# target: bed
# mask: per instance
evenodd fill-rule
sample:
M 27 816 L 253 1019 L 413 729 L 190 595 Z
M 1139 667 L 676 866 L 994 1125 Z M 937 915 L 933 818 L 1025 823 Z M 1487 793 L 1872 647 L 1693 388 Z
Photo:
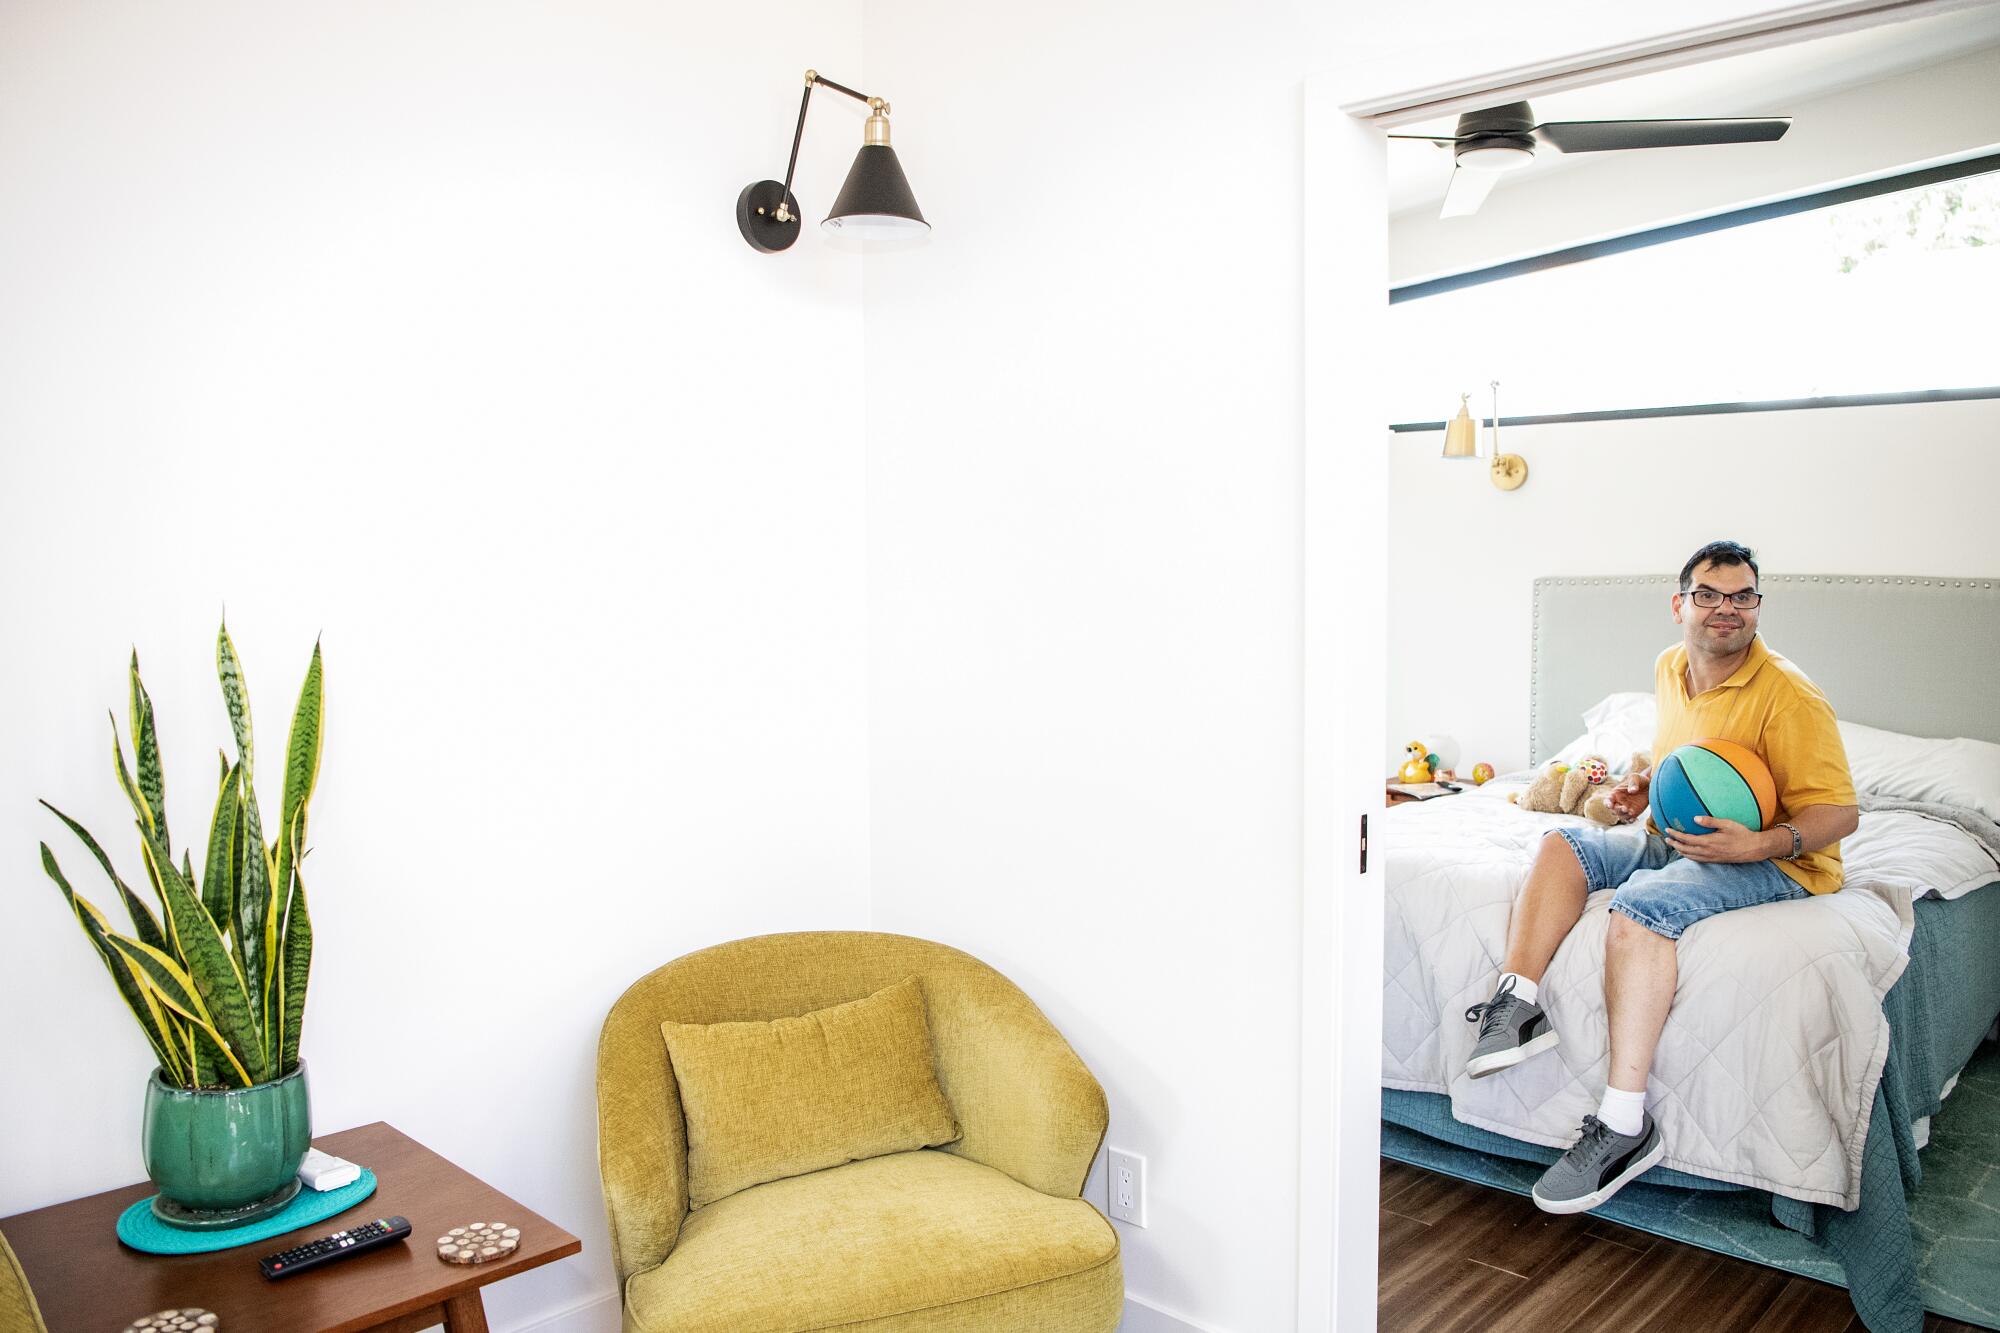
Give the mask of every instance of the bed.
M 1923 1322 L 1906 1206 L 1923 1173 L 1919 1145 L 1948 1088 L 2000 1013 L 2000 825 L 2000 786 L 1980 771 L 1981 811 L 1962 789 L 1921 792 L 1922 806 L 1864 792 L 1862 826 L 1843 846 L 1848 881 L 1839 895 L 1732 912 L 1690 932 L 1680 945 L 1681 987 L 1659 1049 L 1649 1099 L 1666 1138 L 1667 1158 L 1645 1181 L 1690 1189 L 1756 1189 L 1769 1196 L 1772 1219 L 1816 1242 L 1840 1267 L 1863 1322 L 1878 1333 L 1913 1333 Z M 1575 819 L 1522 812 L 1504 797 L 1617 699 L 1649 696 L 1654 657 L 1676 634 L 1666 613 L 1669 579 L 1547 578 L 1534 583 L 1529 770 L 1465 794 L 1388 810 L 1380 828 L 1385 867 L 1384 1120 L 1464 1149 L 1550 1161 L 1601 1091 L 1607 1047 L 1600 986 L 1607 893 L 1595 894 L 1543 981 L 1543 998 L 1564 1044 L 1503 1076 L 1473 1082 L 1461 1070 L 1473 1037 L 1462 1011 L 1491 993 L 1513 901 L 1544 831 Z M 1964 744 L 1999 754 L 2000 716 L 1986 672 L 2000 656 L 2000 580 L 1805 575 L 1764 577 L 1766 640 L 1813 676 L 1857 737 L 1970 737 Z M 1615 764 L 1614 727 L 1595 736 Z

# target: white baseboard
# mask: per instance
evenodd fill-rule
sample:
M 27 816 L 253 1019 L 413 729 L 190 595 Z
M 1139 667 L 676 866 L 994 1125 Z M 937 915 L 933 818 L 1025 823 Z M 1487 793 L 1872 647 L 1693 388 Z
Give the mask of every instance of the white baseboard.
M 530 1323 L 516 1326 L 509 1333 L 621 1333 L 622 1315 L 618 1294 L 615 1290 L 596 1297 L 587 1299 L 541 1317 Z
M 1223 1333 L 1223 1331 L 1146 1303 L 1128 1292 L 1118 1333 Z

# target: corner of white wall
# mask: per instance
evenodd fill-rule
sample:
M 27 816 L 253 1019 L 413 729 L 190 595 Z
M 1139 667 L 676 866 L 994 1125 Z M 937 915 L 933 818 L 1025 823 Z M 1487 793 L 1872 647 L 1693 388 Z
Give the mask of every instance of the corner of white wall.
M 105 705 L 122 709 L 125 652 L 137 644 L 159 712 L 174 827 L 203 829 L 214 749 L 228 737 L 212 672 L 212 634 L 226 602 L 271 755 L 314 636 L 324 630 L 328 733 L 312 834 L 317 955 L 305 1037 L 320 1130 L 385 1119 L 584 1239 L 584 1254 L 499 1284 L 487 1298 L 495 1327 L 521 1327 L 615 1299 L 594 1150 L 593 1051 L 604 1012 L 626 984 L 677 955 L 740 935 L 868 920 L 863 374 L 859 261 L 815 243 L 773 257 L 750 252 L 731 220 L 737 190 L 783 170 L 803 67 L 859 65 L 861 0 L 746 10 L 698 5 L 272 7 L 193 0 L 168 8 L 0 5 L 0 365 L 0 616 L 16 649 L 0 659 L 0 848 L 26 883 L 0 897 L 0 1005 L 22 1014 L 60 998 L 60 1021 L 13 1026 L 10 1064 L 63 1071 L 66 1117 L 0 1111 L 0 1215 L 135 1181 L 145 1046 L 51 887 L 21 859 L 46 837 L 84 887 L 78 859 L 33 799 L 48 796 L 93 827 L 136 881 L 103 738 Z M 506 1024 L 443 1039 L 413 1020 L 504 973 L 513 1008 Z M 854 148 L 835 122 L 809 131 L 798 169 L 832 194 Z

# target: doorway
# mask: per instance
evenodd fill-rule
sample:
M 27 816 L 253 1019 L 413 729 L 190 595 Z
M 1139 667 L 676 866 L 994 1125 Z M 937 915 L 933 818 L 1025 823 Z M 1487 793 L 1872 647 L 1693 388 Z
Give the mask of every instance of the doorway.
M 1565 33 L 1573 53 L 1552 58 L 1521 33 L 1430 48 L 1315 77 L 1305 89 L 1305 360 L 1307 367 L 1305 490 L 1304 831 L 1302 1085 L 1300 1328 L 1368 1329 L 1375 1324 L 1383 901 L 1379 860 L 1364 863 L 1368 816 L 1381 808 L 1382 759 L 1391 746 L 1382 711 L 1390 667 L 1374 646 L 1387 643 L 1389 550 L 1387 453 L 1378 445 L 1390 413 L 1381 391 L 1386 331 L 1388 131 L 1484 106 L 1547 95 L 1964 8 L 1931 4 L 1876 6 L 1828 3 L 1760 13 L 1725 4 L 1702 26 L 1645 34 L 1629 27 L 1645 20 L 1576 10 L 1573 23 L 1545 25 Z

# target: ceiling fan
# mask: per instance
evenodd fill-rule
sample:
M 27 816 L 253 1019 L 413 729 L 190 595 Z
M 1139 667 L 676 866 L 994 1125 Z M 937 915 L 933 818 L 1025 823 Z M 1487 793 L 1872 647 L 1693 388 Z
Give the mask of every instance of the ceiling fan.
M 1536 122 L 1528 103 L 1518 102 L 1460 115 L 1455 136 L 1393 135 L 1389 138 L 1420 140 L 1454 148 L 1455 165 L 1439 217 L 1446 218 L 1474 214 L 1502 174 L 1531 164 L 1538 142 L 1567 153 L 1776 141 L 1790 128 L 1791 117 Z

